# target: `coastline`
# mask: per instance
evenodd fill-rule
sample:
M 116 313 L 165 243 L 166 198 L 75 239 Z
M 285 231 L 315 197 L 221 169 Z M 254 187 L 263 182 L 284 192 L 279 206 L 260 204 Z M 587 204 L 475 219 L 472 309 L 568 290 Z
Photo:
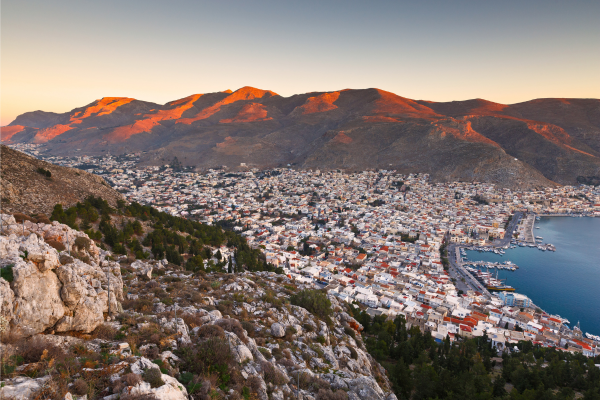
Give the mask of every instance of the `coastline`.
M 538 235 L 543 236 L 545 241 L 553 243 L 557 248 L 556 252 L 543 252 L 529 247 L 519 247 L 507 251 L 504 257 L 491 253 L 468 254 L 469 261 L 476 259 L 493 262 L 509 259 L 522 268 L 508 276 L 509 282 L 518 292 L 530 298 L 535 307 L 550 315 L 557 315 L 570 321 L 569 326 L 571 330 L 579 320 L 582 324 L 582 331 L 597 335 L 600 333 L 599 314 L 596 308 L 590 308 L 590 303 L 598 303 L 599 297 L 594 283 L 599 281 L 599 270 L 594 262 L 598 256 L 598 247 L 593 245 L 598 233 L 598 220 L 582 218 L 552 214 L 539 214 L 540 220 L 533 224 L 534 228 L 539 226 L 543 229 Z M 546 216 L 565 217 L 561 218 L 548 219 L 544 222 Z M 568 295 L 574 291 L 578 294 L 576 296 Z M 529 234 L 529 229 L 523 230 Z

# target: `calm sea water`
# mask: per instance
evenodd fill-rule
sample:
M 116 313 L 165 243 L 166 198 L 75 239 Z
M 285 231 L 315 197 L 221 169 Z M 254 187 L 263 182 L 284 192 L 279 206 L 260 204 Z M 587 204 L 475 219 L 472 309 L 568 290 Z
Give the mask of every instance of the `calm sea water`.
M 507 284 L 515 287 L 517 293 L 525 294 L 539 307 L 551 314 L 557 314 L 569 320 L 572 328 L 579 321 L 583 332 L 600 335 L 600 218 L 544 217 L 535 223 L 534 235 L 543 237 L 543 242 L 553 244 L 556 248 L 556 252 L 538 250 L 537 248 L 521 247 L 506 250 L 506 254 L 502 256 L 491 253 L 467 251 L 467 258 L 472 261 L 511 261 L 520 267 L 516 272 L 499 270 L 499 277 L 505 279 Z

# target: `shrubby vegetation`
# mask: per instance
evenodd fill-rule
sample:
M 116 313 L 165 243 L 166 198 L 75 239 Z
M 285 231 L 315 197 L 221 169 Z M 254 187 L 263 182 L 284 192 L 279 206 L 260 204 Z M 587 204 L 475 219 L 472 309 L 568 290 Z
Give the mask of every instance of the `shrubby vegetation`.
M 324 291 L 320 290 L 311 290 L 307 289 L 298 292 L 290 297 L 290 303 L 304 308 L 316 316 L 331 324 L 331 316 L 333 312 L 331 306 L 331 302 L 327 297 Z
M 242 268 L 252 271 L 273 271 L 279 273 L 283 271 L 266 262 L 265 258 L 258 249 L 252 249 L 247 243 L 246 239 L 232 231 L 224 229 L 221 225 L 210 226 L 199 222 L 173 216 L 150 207 L 134 203 L 127 205 L 121 200 L 116 209 L 111 207 L 106 200 L 92 196 L 65 211 L 60 203 L 55 206 L 50 219 L 84 231 L 102 246 L 108 246 L 114 253 L 133 256 L 138 259 L 146 259 L 152 255 L 156 260 L 165 258 L 171 263 L 182 266 L 191 271 L 221 271 L 230 261 L 222 257 L 220 252 L 216 253 L 217 264 L 213 260 L 213 248 L 224 245 L 235 248 L 235 263 L 232 262 L 232 272 L 240 272 Z M 150 248 L 149 252 L 143 248 Z
M 448 337 L 441 343 L 437 343 L 428 332 L 423 334 L 418 327 L 406 328 L 406 322 L 403 316 L 397 316 L 394 321 L 386 320 L 386 316 L 370 317 L 366 312 L 350 305 L 351 313 L 364 327 L 363 336 L 367 351 L 387 369 L 395 392 L 399 399 L 471 399 L 562 400 L 580 398 L 584 400 L 600 400 L 600 369 L 593 364 L 600 364 L 600 357 L 592 359 L 550 348 L 543 348 L 526 341 L 518 343 L 519 353 L 503 354 L 500 359 L 486 336 L 462 341 L 452 344 Z

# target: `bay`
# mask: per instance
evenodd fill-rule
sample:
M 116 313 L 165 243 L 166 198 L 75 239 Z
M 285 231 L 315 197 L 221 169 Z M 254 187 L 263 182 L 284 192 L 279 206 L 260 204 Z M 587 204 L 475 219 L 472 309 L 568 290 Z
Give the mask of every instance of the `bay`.
M 569 320 L 571 329 L 579 320 L 582 331 L 600 336 L 600 218 L 542 217 L 540 221 L 536 221 L 534 235 L 543 237 L 543 243 L 552 243 L 556 248 L 556 252 L 538 250 L 537 248 L 521 247 L 505 250 L 506 254 L 502 256 L 494 253 L 467 251 L 467 258 L 471 261 L 484 261 L 501 262 L 509 260 L 520 267 L 516 272 L 499 270 L 499 277 L 506 280 L 507 284 L 515 287 L 517 293 L 527 295 L 538 307 L 551 314 L 557 314 Z

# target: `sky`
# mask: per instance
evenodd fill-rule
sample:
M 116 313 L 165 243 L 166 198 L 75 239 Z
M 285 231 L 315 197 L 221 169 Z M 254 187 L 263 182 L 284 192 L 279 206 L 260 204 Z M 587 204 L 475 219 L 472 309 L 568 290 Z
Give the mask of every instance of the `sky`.
M 21 113 L 36 110 L 65 112 L 103 97 L 124 96 L 152 102 L 163 103 L 197 93 L 205 93 L 250 86 L 271 90 L 283 96 L 309 92 L 376 87 L 413 99 L 447 101 L 480 98 L 506 104 L 547 97 L 600 98 L 600 1 L 509 0 L 501 1 L 356 1 L 348 0 L 204 1 L 102 0 L 53 1 L 1 0 L 0 124 L 4 126 Z

